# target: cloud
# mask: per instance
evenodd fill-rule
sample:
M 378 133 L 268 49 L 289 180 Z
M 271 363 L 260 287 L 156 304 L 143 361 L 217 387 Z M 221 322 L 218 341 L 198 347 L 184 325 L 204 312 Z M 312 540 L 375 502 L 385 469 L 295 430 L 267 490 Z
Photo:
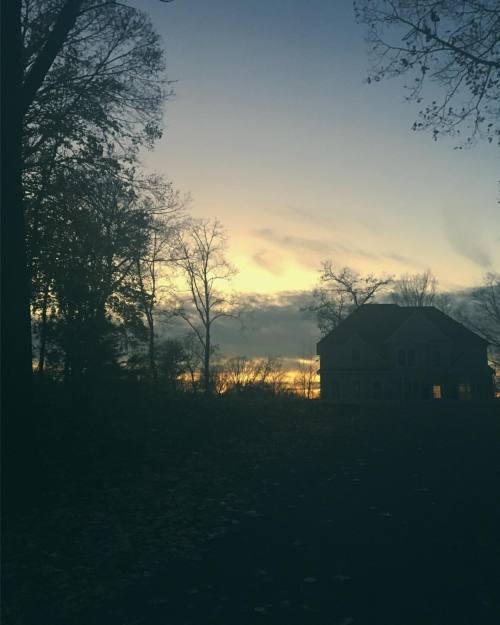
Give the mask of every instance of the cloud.
M 487 268 L 491 266 L 491 259 L 489 253 L 483 248 L 475 235 L 472 222 L 465 223 L 459 217 L 457 213 L 451 210 L 444 211 L 445 232 L 448 240 L 453 250 L 458 254 L 474 263 L 482 268 Z
M 252 231 L 255 236 L 286 249 L 291 249 L 295 251 L 307 251 L 322 254 L 329 254 L 332 250 L 332 244 L 329 240 L 314 238 L 308 238 L 290 235 L 283 235 L 270 228 L 265 228 Z
M 323 261 L 332 259 L 338 265 L 356 266 L 359 260 L 366 268 L 366 262 L 377 264 L 379 270 L 388 264 L 394 267 L 394 263 L 404 266 L 405 270 L 421 271 L 426 268 L 419 262 L 403 254 L 391 251 L 378 252 L 362 246 L 353 244 L 348 241 L 332 240 L 325 238 L 312 238 L 283 234 L 275 229 L 269 228 L 263 228 L 252 231 L 254 236 L 277 248 L 284 250 L 292 254 L 297 263 L 309 269 L 319 269 Z M 258 252 L 253 258 L 255 263 L 273 273 L 280 273 L 282 265 L 282 260 L 276 261 L 273 257 L 279 252 L 271 252 L 267 249 L 265 253 Z M 392 268 L 396 273 L 399 269 Z
M 254 263 L 263 269 L 273 274 L 278 275 L 283 274 L 282 260 L 280 255 L 275 252 L 265 249 L 261 249 L 252 255 L 252 259 Z
M 252 231 L 254 236 L 283 249 L 286 249 L 294 253 L 298 262 L 309 267 L 312 265 L 318 267 L 321 261 L 332 257 L 341 256 L 346 257 L 348 264 L 351 258 L 360 258 L 373 261 L 379 261 L 385 256 L 358 246 L 336 240 L 321 238 L 312 238 L 290 235 L 284 235 L 271 228 L 264 228 Z
M 277 356 L 289 359 L 312 356 L 315 352 L 315 347 L 320 335 L 315 319 L 311 314 L 303 311 L 311 300 L 311 293 L 307 291 L 301 292 L 283 292 L 272 295 L 249 294 L 245 299 L 246 304 L 243 319 L 243 329 L 237 321 L 229 319 L 221 319 L 213 326 L 213 339 L 220 347 L 222 355 L 227 357 L 240 356 L 254 357 Z M 180 319 L 174 319 L 164 330 L 166 336 L 181 336 L 189 331 L 187 327 Z
M 408 257 L 397 253 L 384 253 L 384 257 L 390 260 L 396 261 L 397 263 L 412 267 L 421 267 L 421 263 L 419 263 Z
M 300 220 L 310 223 L 312 219 L 316 223 L 320 223 L 329 227 L 333 227 L 334 223 L 331 217 L 321 215 L 313 211 L 300 207 L 293 205 L 286 205 L 286 211 L 288 215 Z
M 315 352 L 315 346 L 320 337 L 316 322 L 311 314 L 303 311 L 311 300 L 311 293 L 307 291 L 291 293 L 286 292 L 270 296 L 263 296 L 255 294 L 247 298 L 247 308 L 244 317 L 244 327 L 243 331 L 237 324 L 222 323 L 218 325 L 214 333 L 216 339 L 220 344 L 224 353 L 230 356 L 237 355 L 245 355 L 249 357 L 254 357 L 270 355 L 291 358 L 302 356 L 312 356 Z

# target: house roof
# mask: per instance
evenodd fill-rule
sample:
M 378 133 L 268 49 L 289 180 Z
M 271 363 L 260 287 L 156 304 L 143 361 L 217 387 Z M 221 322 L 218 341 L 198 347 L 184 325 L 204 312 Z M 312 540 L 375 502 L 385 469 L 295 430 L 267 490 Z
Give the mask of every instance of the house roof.
M 425 319 L 431 323 L 453 342 L 468 343 L 488 343 L 484 339 L 433 306 L 415 307 L 401 307 L 395 304 L 365 304 L 357 309 L 328 334 L 318 342 L 318 347 L 324 343 L 336 342 L 341 343 L 356 334 L 369 344 L 377 346 L 387 341 L 405 321 L 416 314 L 422 315 Z

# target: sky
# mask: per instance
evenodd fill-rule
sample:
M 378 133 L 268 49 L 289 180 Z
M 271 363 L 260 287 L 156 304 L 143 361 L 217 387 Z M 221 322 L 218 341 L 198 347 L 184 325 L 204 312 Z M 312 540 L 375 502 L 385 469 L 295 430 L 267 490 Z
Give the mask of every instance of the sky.
M 459 289 L 480 283 L 485 271 L 500 271 L 499 176 L 498 149 L 485 143 L 466 150 L 455 150 L 456 140 L 433 141 L 431 135 L 410 130 L 418 109 L 404 100 L 403 84 L 397 81 L 366 84 L 369 60 L 363 27 L 355 23 L 351 0 L 175 0 L 169 4 L 156 0 L 136 0 L 150 14 L 167 50 L 168 76 L 175 91 L 165 109 L 165 133 L 153 152 L 144 155 L 144 165 L 168 178 L 182 192 L 192 195 L 191 212 L 198 217 L 218 218 L 229 232 L 230 260 L 240 269 L 233 288 L 269 298 L 312 290 L 323 259 L 364 272 L 395 274 L 433 269 L 444 289 Z

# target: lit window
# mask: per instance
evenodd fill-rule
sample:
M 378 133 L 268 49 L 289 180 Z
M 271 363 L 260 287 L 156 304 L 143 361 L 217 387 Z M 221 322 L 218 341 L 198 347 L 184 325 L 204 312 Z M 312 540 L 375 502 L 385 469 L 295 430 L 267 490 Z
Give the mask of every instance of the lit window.
M 433 385 L 432 390 L 432 395 L 433 399 L 439 400 L 442 399 L 442 394 L 441 385 Z

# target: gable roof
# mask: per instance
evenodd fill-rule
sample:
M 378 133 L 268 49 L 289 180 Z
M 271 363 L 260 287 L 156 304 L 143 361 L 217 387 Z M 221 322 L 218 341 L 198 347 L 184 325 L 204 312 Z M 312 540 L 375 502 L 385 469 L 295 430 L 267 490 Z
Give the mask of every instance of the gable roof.
M 333 330 L 318 342 L 318 347 L 324 343 L 341 343 L 357 334 L 366 342 L 374 346 L 378 346 L 386 342 L 404 322 L 416 314 L 422 315 L 425 319 L 431 323 L 453 342 L 470 344 L 480 342 L 487 345 L 487 341 L 433 306 L 415 307 L 402 307 L 395 304 L 366 304 L 361 306 L 352 313 Z

